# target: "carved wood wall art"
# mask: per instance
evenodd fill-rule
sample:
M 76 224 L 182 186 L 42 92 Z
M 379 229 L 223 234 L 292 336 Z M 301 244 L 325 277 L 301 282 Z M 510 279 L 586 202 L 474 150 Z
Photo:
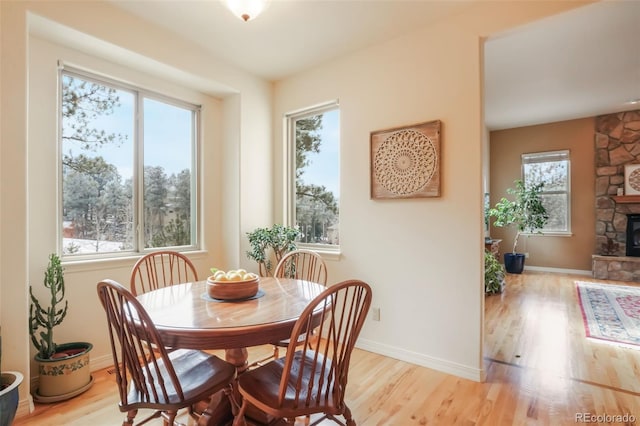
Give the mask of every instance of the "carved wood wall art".
M 640 164 L 628 164 L 624 166 L 625 178 L 625 195 L 640 195 Z
M 415 125 L 371 132 L 370 137 L 370 165 L 371 199 L 387 199 L 433 197 L 440 197 L 440 136 L 441 124 L 440 119 Z

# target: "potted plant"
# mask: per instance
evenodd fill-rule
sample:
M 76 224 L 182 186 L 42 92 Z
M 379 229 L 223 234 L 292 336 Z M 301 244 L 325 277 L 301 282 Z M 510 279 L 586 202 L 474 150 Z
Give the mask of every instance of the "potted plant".
M 297 248 L 296 239 L 300 237 L 301 233 L 298 229 L 279 224 L 275 224 L 270 228 L 258 228 L 247 234 L 251 248 L 247 253 L 248 258 L 257 261 L 259 268 L 259 272 L 261 276 L 272 276 L 273 270 L 284 254 Z
M 42 305 L 33 293 L 33 289 L 30 285 L 30 296 L 31 300 L 29 320 L 29 330 L 32 343 L 38 351 L 34 358 L 38 364 L 39 378 L 39 386 L 34 395 L 35 399 L 40 402 L 54 402 L 68 399 L 83 392 L 91 387 L 93 380 L 90 374 L 89 355 L 93 345 L 86 342 L 76 342 L 61 344 L 54 343 L 54 328 L 62 323 L 67 313 L 69 303 L 65 299 L 65 290 L 64 273 L 60 259 L 56 254 L 50 254 L 48 266 L 45 271 L 43 284 L 49 291 L 50 304 L 46 307 Z
M 484 251 L 484 263 L 485 265 L 484 274 L 485 294 L 491 294 L 502 293 L 505 285 L 505 268 L 498 260 L 494 254 L 487 250 Z
M 17 410 L 19 399 L 19 386 L 23 380 L 23 376 L 21 373 L 14 371 L 2 371 L 2 347 L 1 334 L 0 336 L 0 426 L 7 426 L 11 425 L 15 416 Z
M 514 226 L 516 229 L 512 251 L 513 252 L 504 254 L 504 259 L 506 271 L 510 273 L 521 273 L 524 267 L 525 254 L 521 253 L 517 253 L 516 248 L 519 237 L 522 233 L 540 233 L 540 231 L 548 221 L 549 216 L 542 202 L 541 193 L 544 184 L 543 182 L 525 187 L 523 180 L 515 180 L 515 188 L 508 188 L 507 193 L 514 195 L 515 199 L 511 201 L 504 197 L 492 208 L 489 211 L 489 215 L 496 218 L 493 225 L 497 227 L 503 227 Z

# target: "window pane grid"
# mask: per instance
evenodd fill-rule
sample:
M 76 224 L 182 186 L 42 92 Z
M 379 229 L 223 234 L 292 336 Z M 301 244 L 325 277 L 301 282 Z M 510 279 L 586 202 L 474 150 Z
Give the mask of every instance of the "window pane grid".
M 570 169 L 569 151 L 552 151 L 554 152 L 522 154 L 522 163 L 523 179 L 526 186 L 544 183 L 541 196 L 543 204 L 549 214 L 549 219 L 542 232 L 570 232 Z
M 62 251 L 64 255 L 103 256 L 126 252 L 139 252 L 148 248 L 193 248 L 197 246 L 196 148 L 198 139 L 199 107 L 162 96 L 144 96 L 147 92 L 132 90 L 130 86 L 115 84 L 110 80 L 64 69 L 61 73 L 61 115 L 62 203 Z
M 318 249 L 337 248 L 339 244 L 339 113 L 337 101 L 286 115 L 287 125 L 287 199 L 288 225 L 295 227 L 302 233 L 298 243 L 305 246 L 312 245 Z

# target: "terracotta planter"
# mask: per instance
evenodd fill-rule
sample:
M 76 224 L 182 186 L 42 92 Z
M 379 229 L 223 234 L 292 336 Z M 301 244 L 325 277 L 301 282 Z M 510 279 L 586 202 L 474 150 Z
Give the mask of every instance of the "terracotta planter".
M 35 358 L 39 365 L 39 386 L 33 397 L 39 402 L 55 402 L 65 400 L 75 396 L 89 389 L 93 383 L 93 379 L 90 373 L 90 352 L 92 348 L 92 344 L 84 342 L 73 342 L 59 345 L 56 354 L 50 359 L 43 359 L 37 356 Z

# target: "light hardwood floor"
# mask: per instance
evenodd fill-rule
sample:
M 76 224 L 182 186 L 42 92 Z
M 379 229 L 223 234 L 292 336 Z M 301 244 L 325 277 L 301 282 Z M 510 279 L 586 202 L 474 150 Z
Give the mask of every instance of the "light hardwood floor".
M 482 384 L 356 349 L 353 356 L 347 399 L 358 425 L 574 425 L 580 422 L 577 416 L 634 416 L 636 421 L 627 424 L 640 424 L 640 350 L 629 349 L 586 339 L 580 310 L 576 299 L 575 280 L 592 281 L 589 277 L 525 272 L 521 275 L 509 275 L 506 292 L 500 295 L 487 296 L 485 300 L 485 365 L 488 379 Z M 85 426 L 120 425 L 125 416 L 116 409 L 118 400 L 112 375 L 105 371 L 94 373 L 95 383 L 90 390 L 72 400 L 55 404 L 37 404 L 35 412 L 28 417 L 17 419 L 14 425 L 62 425 Z M 614 417 L 590 418 L 592 424 L 625 424 Z M 270 346 L 250 350 L 253 357 L 259 358 L 270 351 Z M 185 415 L 183 421 L 193 424 Z M 149 425 L 161 425 L 159 420 Z

